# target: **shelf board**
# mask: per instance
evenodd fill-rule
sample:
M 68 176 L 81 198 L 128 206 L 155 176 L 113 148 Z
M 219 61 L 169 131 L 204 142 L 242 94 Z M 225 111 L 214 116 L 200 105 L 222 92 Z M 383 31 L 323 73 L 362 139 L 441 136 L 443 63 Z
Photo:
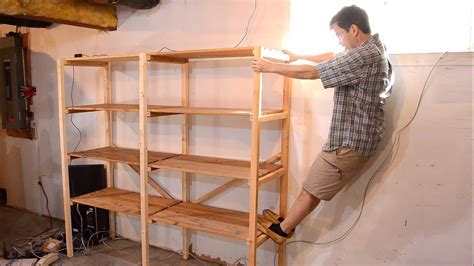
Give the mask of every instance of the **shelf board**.
M 140 151 L 136 149 L 123 148 L 115 147 L 109 146 L 111 147 L 103 147 L 95 149 L 83 151 L 69 153 L 69 155 L 72 159 L 77 158 L 85 158 L 115 162 L 130 164 L 135 165 L 140 165 Z M 177 155 L 178 154 L 151 151 L 148 151 L 148 163 L 160 161 Z
M 133 112 L 139 112 L 139 105 L 137 104 L 93 104 L 93 105 L 71 106 L 66 107 L 67 114 L 68 113 L 78 113 L 83 112 L 100 111 Z M 166 106 L 152 105 L 148 105 L 148 108 L 159 109 L 168 107 Z
M 242 240 L 246 240 L 248 235 L 248 229 L 249 217 L 248 213 L 191 203 L 185 202 L 177 200 L 148 195 L 149 220 L 151 223 L 155 222 L 166 223 L 209 233 L 221 235 Z M 140 193 L 114 188 L 106 188 L 101 190 L 76 197 L 71 199 L 71 202 L 95 207 L 133 216 L 140 216 Z M 266 239 L 259 231 L 256 239 L 260 239 L 259 244 Z
M 164 59 L 174 58 L 175 59 L 205 59 L 218 58 L 241 57 L 254 57 L 254 47 L 242 47 L 240 48 L 233 48 L 213 49 L 195 50 L 179 51 L 171 52 L 149 53 L 149 61 L 161 61 Z
M 148 61 L 176 63 L 186 63 L 191 59 L 231 58 L 248 57 L 253 57 L 255 47 L 242 47 L 238 48 L 226 48 L 212 49 L 192 50 L 168 52 L 157 52 L 147 53 L 147 57 Z M 64 66 L 106 66 L 108 63 L 133 61 L 138 62 L 139 60 L 139 54 L 127 54 L 129 55 L 107 56 L 94 56 L 88 57 L 68 58 L 64 60 Z
M 149 166 L 155 168 L 195 173 L 217 176 L 229 177 L 241 179 L 250 179 L 250 162 L 246 161 L 202 156 L 188 155 L 180 155 L 163 160 L 150 163 Z M 268 173 L 279 169 L 282 166 L 268 163 L 260 163 L 259 176 L 262 176 Z
M 64 64 L 67 66 L 104 66 L 108 64 L 109 63 L 114 62 L 139 61 L 139 55 L 137 54 L 130 54 L 130 55 L 108 56 L 98 56 L 84 57 L 72 58 L 68 58 L 64 60 Z
M 221 108 L 199 107 L 164 106 L 160 105 L 148 105 L 147 109 L 151 114 L 151 116 L 159 116 L 165 114 L 186 114 L 209 115 L 225 115 L 248 116 L 252 116 L 252 109 L 248 108 Z M 66 107 L 67 113 L 74 113 L 98 111 L 135 112 L 139 112 L 139 104 L 93 104 L 95 105 L 72 106 Z M 274 109 L 262 109 L 262 115 L 278 114 L 282 112 L 282 110 Z
M 148 166 L 152 168 L 159 169 L 172 170 L 185 172 L 243 179 L 250 179 L 250 162 L 248 161 L 211 157 L 191 155 L 181 155 L 173 153 L 169 153 L 152 151 L 148 151 Z M 140 152 L 136 149 L 113 147 L 102 147 L 94 149 L 69 153 L 70 159 L 80 158 L 84 158 L 136 165 L 140 165 L 139 156 Z M 259 178 L 271 172 L 278 171 L 282 166 L 269 163 L 260 163 L 259 174 Z
M 231 210 L 186 202 L 182 202 L 171 207 L 156 213 L 150 216 L 151 221 L 175 225 L 199 231 L 226 236 L 243 240 L 247 240 L 248 234 L 249 215 L 247 213 Z M 259 231 L 257 238 L 261 238 L 261 234 Z
M 129 215 L 140 216 L 140 193 L 114 188 L 108 188 L 76 197 L 71 199 L 72 202 L 95 207 L 104 209 Z M 149 214 L 153 214 L 176 204 L 182 201 L 148 195 Z
M 149 106 L 148 110 L 152 115 L 155 114 L 186 114 L 209 115 L 231 115 L 246 116 L 250 116 L 253 114 L 252 109 L 248 108 L 221 108 L 199 107 L 178 107 L 180 106 L 175 107 L 169 106 L 171 107 L 161 107 Z M 272 109 L 262 109 L 262 115 L 274 114 L 282 112 L 282 110 Z

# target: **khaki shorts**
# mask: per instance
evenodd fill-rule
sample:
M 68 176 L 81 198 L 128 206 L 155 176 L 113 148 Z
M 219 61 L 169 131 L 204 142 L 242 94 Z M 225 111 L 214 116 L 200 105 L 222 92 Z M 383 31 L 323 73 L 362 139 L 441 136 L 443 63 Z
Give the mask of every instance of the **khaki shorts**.
M 303 184 L 303 189 L 314 196 L 322 200 L 329 201 L 350 181 L 359 174 L 369 158 L 363 156 L 347 147 L 341 147 L 336 150 L 329 152 L 323 151 L 319 154 L 313 163 L 307 178 L 306 179 Z

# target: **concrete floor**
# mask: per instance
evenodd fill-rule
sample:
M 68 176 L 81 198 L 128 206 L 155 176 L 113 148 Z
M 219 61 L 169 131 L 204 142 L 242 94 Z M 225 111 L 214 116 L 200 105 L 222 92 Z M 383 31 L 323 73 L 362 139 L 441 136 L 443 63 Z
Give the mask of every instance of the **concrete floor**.
M 88 252 L 76 252 L 75 257 L 69 258 L 61 255 L 61 259 L 52 265 L 141 265 L 141 247 L 140 243 L 123 239 L 105 241 L 105 244 L 100 244 L 96 246 L 92 246 Z M 3 258 L 3 242 L 6 244 L 7 249 L 11 248 L 11 241 L 26 237 L 32 237 L 48 229 L 49 227 L 49 218 L 25 211 L 9 207 L 0 206 L 0 243 L 2 250 L 0 250 L 1 258 Z M 150 265 L 171 265 L 175 266 L 194 265 L 220 265 L 191 257 L 189 260 L 185 260 L 177 253 L 150 246 Z M 61 220 L 53 219 L 53 227 L 64 227 L 64 222 Z M 30 265 L 32 263 L 17 261 L 11 265 Z M 0 259 L 0 265 L 7 265 L 9 261 Z

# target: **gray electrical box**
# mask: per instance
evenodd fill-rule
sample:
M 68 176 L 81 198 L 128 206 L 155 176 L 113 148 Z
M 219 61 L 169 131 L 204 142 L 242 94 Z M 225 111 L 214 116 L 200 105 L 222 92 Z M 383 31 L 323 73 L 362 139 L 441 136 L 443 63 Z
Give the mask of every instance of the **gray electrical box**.
M 26 102 L 20 94 L 20 88 L 25 85 L 24 57 L 22 45 L 22 40 L 20 34 L 15 34 L 11 36 L 0 38 L 0 100 L 2 116 L 2 128 L 19 130 L 27 128 L 27 119 Z

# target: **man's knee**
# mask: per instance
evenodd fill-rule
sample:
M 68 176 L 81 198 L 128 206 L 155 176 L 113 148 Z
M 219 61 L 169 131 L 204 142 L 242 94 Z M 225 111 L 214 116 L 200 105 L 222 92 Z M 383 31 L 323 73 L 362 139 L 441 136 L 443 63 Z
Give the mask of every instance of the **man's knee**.
M 320 200 L 320 199 L 307 191 L 303 188 L 300 194 L 302 196 L 307 199 L 308 199 L 313 202 L 319 202 Z

